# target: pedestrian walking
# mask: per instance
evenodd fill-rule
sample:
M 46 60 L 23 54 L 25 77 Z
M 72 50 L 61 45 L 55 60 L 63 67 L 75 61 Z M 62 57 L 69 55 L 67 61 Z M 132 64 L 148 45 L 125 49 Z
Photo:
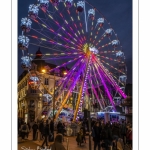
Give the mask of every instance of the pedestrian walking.
M 57 134 L 55 138 L 55 140 L 53 144 L 51 146 L 50 144 L 50 149 L 53 150 L 66 150 L 62 143 L 63 143 L 63 135 L 61 134 Z
M 50 123 L 50 127 L 49 125 L 50 129 L 49 142 L 53 142 L 54 140 L 54 121 L 55 120 L 51 119 Z
M 101 134 L 101 128 L 99 122 L 95 122 L 97 123 L 93 126 L 92 133 L 94 144 L 94 150 L 96 150 L 97 145 L 98 146 L 98 150 L 100 150 L 100 144 L 101 136 L 100 138 Z
M 49 128 L 48 121 L 44 127 L 44 128 L 43 132 L 44 140 L 41 147 L 43 148 L 45 143 L 47 147 L 48 145 L 48 140 L 49 132 Z
M 28 139 L 28 137 L 29 129 L 26 123 L 24 123 L 21 127 L 21 134 L 22 140 L 23 138 L 24 140 L 26 135 Z
M 33 140 L 36 140 L 37 138 L 37 134 L 38 126 L 36 122 L 35 122 L 32 127 L 33 131 Z
M 41 122 L 39 124 L 39 137 L 38 135 L 39 138 L 38 139 L 39 141 L 43 139 L 43 136 L 44 124 L 42 119 Z
M 123 120 L 122 122 L 121 129 L 121 137 L 123 140 L 124 144 L 126 144 L 126 133 L 127 135 L 126 131 L 127 133 L 126 124 Z

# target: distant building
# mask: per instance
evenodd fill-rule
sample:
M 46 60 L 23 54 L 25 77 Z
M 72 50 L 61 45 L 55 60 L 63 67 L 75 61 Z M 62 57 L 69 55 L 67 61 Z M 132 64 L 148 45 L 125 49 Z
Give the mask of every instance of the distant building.
M 41 81 L 43 84 L 43 86 L 40 83 L 39 89 L 32 89 L 30 85 L 28 84 L 29 82 L 29 72 L 27 71 L 25 71 L 19 76 L 18 81 L 18 117 L 23 118 L 24 118 L 26 122 L 30 120 L 41 119 L 42 115 L 47 115 L 47 114 L 49 110 L 49 105 L 52 105 L 43 102 L 43 98 L 41 93 L 47 94 L 47 90 L 50 91 L 52 94 L 54 91 L 54 72 L 53 72 L 50 74 L 42 73 L 42 69 L 47 69 L 47 71 L 56 67 L 56 65 L 48 63 L 41 59 L 42 58 L 42 54 L 39 47 L 39 49 L 36 53 L 35 59 L 32 62 L 32 67 L 31 72 L 33 70 L 37 72 L 38 72 L 38 76 L 40 76 Z M 62 77 L 64 69 L 66 68 L 61 68 L 61 69 L 55 72 L 55 75 L 56 85 L 58 80 Z M 47 89 L 46 91 L 44 87 L 42 86 L 46 87 Z M 61 97 L 60 100 L 59 102 L 61 102 Z

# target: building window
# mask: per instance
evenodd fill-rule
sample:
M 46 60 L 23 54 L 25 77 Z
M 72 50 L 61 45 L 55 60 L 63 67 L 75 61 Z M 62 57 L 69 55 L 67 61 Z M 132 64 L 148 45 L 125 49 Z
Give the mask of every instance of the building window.
M 31 89 L 31 93 L 36 93 L 36 90 Z
M 45 78 L 45 85 L 48 85 L 48 80 L 49 82 L 48 78 Z

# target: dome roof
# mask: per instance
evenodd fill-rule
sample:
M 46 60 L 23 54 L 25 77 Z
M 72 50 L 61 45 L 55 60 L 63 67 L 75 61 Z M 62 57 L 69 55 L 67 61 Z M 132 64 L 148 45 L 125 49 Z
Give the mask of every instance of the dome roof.
M 36 57 L 41 57 L 42 56 L 42 52 L 40 50 L 40 46 L 36 53 Z

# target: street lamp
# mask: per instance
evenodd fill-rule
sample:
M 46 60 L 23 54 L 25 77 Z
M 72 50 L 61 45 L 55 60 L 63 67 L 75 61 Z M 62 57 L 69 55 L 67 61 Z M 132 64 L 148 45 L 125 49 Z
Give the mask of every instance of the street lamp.
M 67 75 L 67 72 L 65 71 L 62 73 L 65 75 Z
M 44 69 L 42 69 L 42 73 L 46 73 L 46 70 Z

